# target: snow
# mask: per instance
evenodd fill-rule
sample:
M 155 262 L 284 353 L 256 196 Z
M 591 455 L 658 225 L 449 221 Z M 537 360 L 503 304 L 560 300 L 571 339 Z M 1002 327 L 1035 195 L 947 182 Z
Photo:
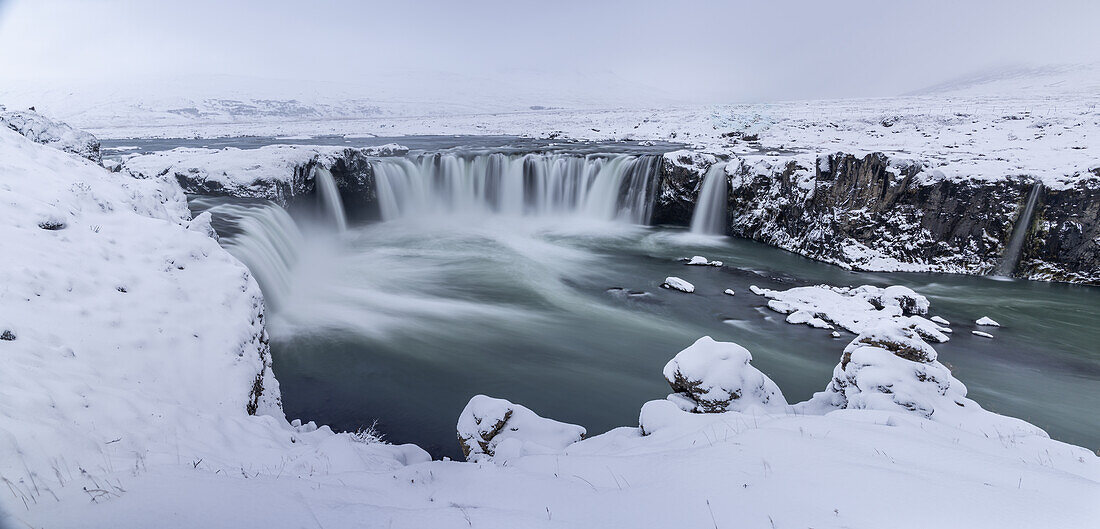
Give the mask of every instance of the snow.
M 949 321 L 939 316 L 933 316 L 929 319 L 933 322 L 943 326 L 947 326 L 951 324 L 950 323 Z
M 254 149 L 243 149 L 231 147 L 220 149 L 196 148 L 181 148 L 130 157 L 123 162 L 123 168 L 140 178 L 148 178 L 166 175 L 185 178 L 197 186 L 215 189 L 237 197 L 265 198 L 285 203 L 287 189 L 295 183 L 297 171 L 309 164 L 315 164 L 327 168 L 333 165 L 337 156 L 349 149 L 345 147 L 295 145 L 270 145 Z M 392 156 L 406 154 L 409 149 L 393 143 L 380 146 L 355 149 L 366 156 Z
M 685 259 L 687 265 L 700 266 L 708 266 L 721 267 L 724 263 L 721 261 L 713 260 L 715 261 L 709 260 L 705 257 L 696 255 L 689 259 Z
M 981 331 L 975 330 L 971 330 L 972 334 L 973 334 L 981 337 L 993 339 L 993 335 L 989 333 Z
M 793 324 L 806 324 L 816 328 L 833 329 L 835 325 L 854 333 L 858 334 L 884 320 L 889 320 L 920 333 L 924 338 L 939 342 L 947 342 L 949 329 L 942 328 L 918 314 L 927 314 L 930 304 L 926 298 L 903 286 L 892 286 L 884 288 L 867 285 L 856 287 L 841 287 L 826 285 L 817 285 L 780 291 L 750 287 L 754 294 L 769 298 L 768 307 L 773 311 L 788 315 L 786 321 Z
M 1000 325 L 999 323 L 989 317 L 983 316 L 982 318 L 978 319 L 975 323 L 980 326 L 988 326 L 999 327 Z
M 99 141 L 92 134 L 73 128 L 67 124 L 55 121 L 33 111 L 6 111 L 0 105 L 0 127 L 7 127 L 38 143 L 49 145 L 64 151 L 76 154 L 92 161 L 98 162 L 101 158 Z
M 0 475 L 6 483 L 0 525 L 60 527 L 535 527 L 1035 527 L 1092 528 L 1100 514 L 1100 458 L 1087 449 L 1055 441 L 1034 425 L 981 409 L 925 340 L 934 330 L 922 316 L 929 307 L 908 292 L 870 287 L 802 287 L 783 292 L 750 287 L 751 292 L 859 334 L 844 349 L 826 389 L 805 402 L 780 407 L 780 389 L 749 363 L 752 353 L 736 344 L 702 338 L 668 363 L 687 384 L 685 394 L 641 404 L 638 424 L 572 442 L 579 427 L 539 417 L 520 405 L 486 397 L 473 399 L 459 418 L 458 433 L 484 435 L 467 427 L 472 417 L 524 419 L 494 436 L 494 455 L 475 462 L 433 461 L 418 447 L 385 445 L 369 433 L 339 435 L 326 426 L 285 420 L 266 352 L 262 296 L 250 273 L 212 240 L 208 217 L 190 218 L 181 189 L 169 174 L 132 178 L 0 129 L 0 235 L 6 243 L 0 281 Z M 600 129 L 610 138 L 625 132 L 632 116 L 684 119 L 640 122 L 639 134 L 655 137 L 697 126 L 704 143 L 731 129 L 750 130 L 765 144 L 806 141 L 806 145 L 907 145 L 934 158 L 968 128 L 972 117 L 993 128 L 958 144 L 958 154 L 937 178 L 967 173 L 993 178 L 1005 171 L 1048 172 L 1056 180 L 1087 156 L 1061 149 L 1095 137 L 1096 120 L 1074 101 L 1045 117 L 1065 134 L 1047 134 L 1026 145 L 1000 141 L 1034 123 L 1039 112 L 1003 122 L 991 117 L 1008 113 L 996 100 L 951 101 L 946 111 L 900 112 L 921 99 L 883 101 L 796 103 L 682 110 L 408 118 L 384 122 L 416 132 L 468 130 L 540 130 L 565 123 Z M 224 124 L 226 131 L 355 127 L 363 123 Z M 710 409 L 739 389 L 749 407 L 714 413 L 684 411 L 688 402 Z M 869 117 L 903 114 L 887 128 Z M 1001 147 L 992 161 L 974 157 L 991 146 Z M 665 284 L 695 290 L 687 281 L 669 276 Z M 965 117 L 948 115 L 973 102 Z M 781 115 L 805 107 L 802 118 Z
M 687 293 L 693 293 L 695 289 L 694 285 L 680 278 L 671 276 L 665 278 L 662 287 L 678 290 Z
M 752 407 L 782 409 L 787 405 L 782 393 L 773 381 L 750 364 L 751 352 L 735 343 L 714 341 L 710 336 L 704 336 L 678 354 L 665 365 L 663 374 L 675 393 L 673 401 L 684 403 L 684 410 L 702 413 L 714 413 L 734 410 L 743 412 Z
M 245 473 L 277 468 L 287 477 L 337 471 L 393 468 L 428 457 L 417 447 L 396 447 L 347 435 L 335 435 L 326 426 L 308 431 L 293 428 L 282 416 L 278 384 L 271 372 L 261 292 L 248 270 L 208 236 L 209 217 L 190 218 L 184 195 L 174 180 L 160 178 L 134 179 L 123 173 L 111 173 L 88 160 L 30 141 L 6 128 L 0 128 L 0 231 L 6 250 L 0 262 L 0 327 L 15 339 L 0 342 L 0 473 L 6 484 L 4 507 L 29 516 L 60 516 L 53 497 L 68 498 L 64 505 L 107 501 L 125 494 L 132 476 L 177 471 L 182 465 L 203 473 Z
M 458 437 L 468 461 L 496 461 L 504 464 L 510 459 L 533 454 L 556 454 L 584 438 L 586 431 L 583 427 L 541 417 L 526 407 L 501 399 L 492 398 L 484 395 L 477 395 L 470 400 L 460 415 L 457 426 Z
M 725 289 L 724 292 L 727 295 L 733 296 L 735 295 L 735 291 L 731 289 Z

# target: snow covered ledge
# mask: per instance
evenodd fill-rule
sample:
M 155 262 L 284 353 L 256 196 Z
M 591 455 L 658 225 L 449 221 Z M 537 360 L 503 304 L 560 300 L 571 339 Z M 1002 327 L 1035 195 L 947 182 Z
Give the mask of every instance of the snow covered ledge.
M 383 445 L 365 437 L 333 434 L 328 428 L 293 427 L 285 421 L 280 406 L 278 385 L 271 373 L 261 292 L 247 269 L 209 237 L 208 222 L 190 220 L 183 193 L 176 182 L 163 178 L 134 179 L 123 173 L 112 173 L 85 159 L 34 142 L 0 126 L 0 238 L 5 245 L 0 265 L 0 414 L 0 481 L 4 482 L 2 506 L 19 520 L 63 516 L 74 503 L 100 503 L 123 497 L 141 475 L 175 471 L 183 465 L 197 471 L 252 476 L 277 468 L 287 477 L 341 470 L 395 468 L 409 462 L 429 459 L 419 448 Z

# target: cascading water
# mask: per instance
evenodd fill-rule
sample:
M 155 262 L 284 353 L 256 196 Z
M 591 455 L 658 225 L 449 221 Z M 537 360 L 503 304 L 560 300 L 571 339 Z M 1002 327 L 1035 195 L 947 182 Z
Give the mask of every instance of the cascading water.
M 507 155 L 495 153 L 466 156 L 451 154 L 424 155 L 414 159 L 381 159 L 373 162 L 379 204 L 383 220 L 438 214 L 497 214 L 521 216 L 571 215 L 602 220 L 622 220 L 638 224 L 648 223 L 656 190 L 659 156 L 616 155 L 612 156 L 552 154 Z
M 289 292 L 292 282 L 292 269 L 299 259 L 299 253 L 304 243 L 304 239 L 296 223 L 284 209 L 273 203 L 267 202 L 248 204 L 217 203 L 217 199 L 192 199 L 192 204 L 211 213 L 215 221 L 215 228 L 220 236 L 220 244 L 232 255 L 244 263 L 256 278 L 264 294 L 266 303 L 272 308 L 277 310 Z
M 692 218 L 690 229 L 692 233 L 716 235 L 725 234 L 728 196 L 727 178 L 725 171 L 726 163 L 716 163 L 709 168 L 704 178 Z
M 331 171 L 318 165 L 313 171 L 314 180 L 322 212 L 331 219 L 338 232 L 344 232 L 347 228 L 346 216 L 337 185 Z
M 994 271 L 994 275 L 1004 277 L 1011 276 L 1019 261 L 1023 245 L 1034 213 L 1034 209 L 1043 186 L 1040 182 L 1036 182 L 1031 188 L 1024 208 L 1016 220 L 1011 237 L 1004 253 Z

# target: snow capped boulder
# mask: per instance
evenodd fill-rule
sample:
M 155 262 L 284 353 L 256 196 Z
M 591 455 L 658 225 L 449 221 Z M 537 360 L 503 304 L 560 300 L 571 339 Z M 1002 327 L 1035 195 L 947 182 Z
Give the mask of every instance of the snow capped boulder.
M 76 154 L 95 162 L 101 162 L 100 143 L 96 137 L 89 133 L 72 127 L 64 123 L 52 120 L 33 111 L 4 111 L 0 108 L 0 125 L 11 129 L 37 143 L 48 145 L 63 151 Z
M 484 395 L 476 395 L 468 403 L 460 415 L 457 425 L 458 438 L 464 454 L 469 462 L 497 457 L 508 458 L 531 454 L 559 453 L 568 446 L 584 438 L 586 431 L 583 427 L 541 417 L 526 407 L 501 399 L 492 398 Z
M 966 399 L 966 389 L 937 358 L 937 352 L 920 337 L 916 331 L 900 326 L 897 322 L 885 321 L 865 330 L 844 349 L 840 363 L 834 368 L 833 379 L 824 395 L 834 406 L 850 409 L 902 410 L 930 418 L 940 409 L 965 407 L 973 402 Z
M 983 326 L 987 326 L 1000 327 L 1000 324 L 996 321 L 988 317 L 983 317 L 975 321 L 976 325 Z
M 708 260 L 706 257 L 697 255 L 685 260 L 687 265 L 698 266 L 708 266 L 721 267 L 724 263 L 721 261 L 713 260 L 715 261 Z
M 922 315 L 927 314 L 930 305 L 927 298 L 906 287 L 898 285 L 894 285 L 881 290 L 877 296 L 878 304 L 883 307 L 888 306 L 900 308 L 903 314 L 912 315 Z
M 675 393 L 669 398 L 683 409 L 699 413 L 716 413 L 728 411 L 743 411 L 754 406 L 770 409 L 780 409 L 788 405 L 777 385 L 769 378 L 750 364 L 751 352 L 735 343 L 715 341 L 708 336 L 704 336 L 678 354 L 664 367 L 663 374 Z
M 693 293 L 695 289 L 694 285 L 680 278 L 671 276 L 665 278 L 664 282 L 661 286 L 665 288 L 673 289 L 688 293 Z

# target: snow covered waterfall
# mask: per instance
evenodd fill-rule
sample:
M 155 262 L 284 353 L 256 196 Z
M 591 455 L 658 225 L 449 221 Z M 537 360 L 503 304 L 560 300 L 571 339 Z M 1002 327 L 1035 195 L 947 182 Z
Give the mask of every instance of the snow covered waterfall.
M 331 171 L 323 167 L 318 166 L 313 169 L 314 180 L 317 192 L 320 202 L 321 211 L 330 218 L 339 232 L 344 232 L 347 228 L 347 223 L 346 216 L 338 189 Z
M 692 218 L 690 228 L 692 233 L 719 235 L 725 234 L 728 197 L 728 188 L 725 170 L 726 163 L 716 163 L 708 169 L 703 181 Z
M 373 162 L 379 206 L 383 220 L 435 214 L 499 214 L 517 216 L 573 215 L 602 220 L 621 220 L 637 224 L 648 224 L 656 190 L 659 156 L 538 154 L 514 155 L 495 153 L 466 156 L 451 154 L 429 154 L 414 158 L 382 159 Z
M 203 204 L 207 199 L 196 199 L 192 201 L 202 206 L 212 204 L 206 209 L 214 218 L 215 227 L 220 237 L 219 243 L 231 254 L 245 264 L 256 278 L 263 292 L 268 306 L 277 309 L 289 291 L 292 280 L 292 269 L 299 259 L 299 253 L 304 243 L 304 238 L 297 225 L 286 210 L 273 203 L 267 202 L 250 204 L 214 203 Z
M 1040 182 L 1036 182 L 1032 187 L 1029 193 L 1024 207 L 1015 223 L 1011 237 L 1003 255 L 994 270 L 994 276 L 1010 277 L 1019 261 L 1023 245 L 1034 214 L 1034 209 L 1043 186 Z

